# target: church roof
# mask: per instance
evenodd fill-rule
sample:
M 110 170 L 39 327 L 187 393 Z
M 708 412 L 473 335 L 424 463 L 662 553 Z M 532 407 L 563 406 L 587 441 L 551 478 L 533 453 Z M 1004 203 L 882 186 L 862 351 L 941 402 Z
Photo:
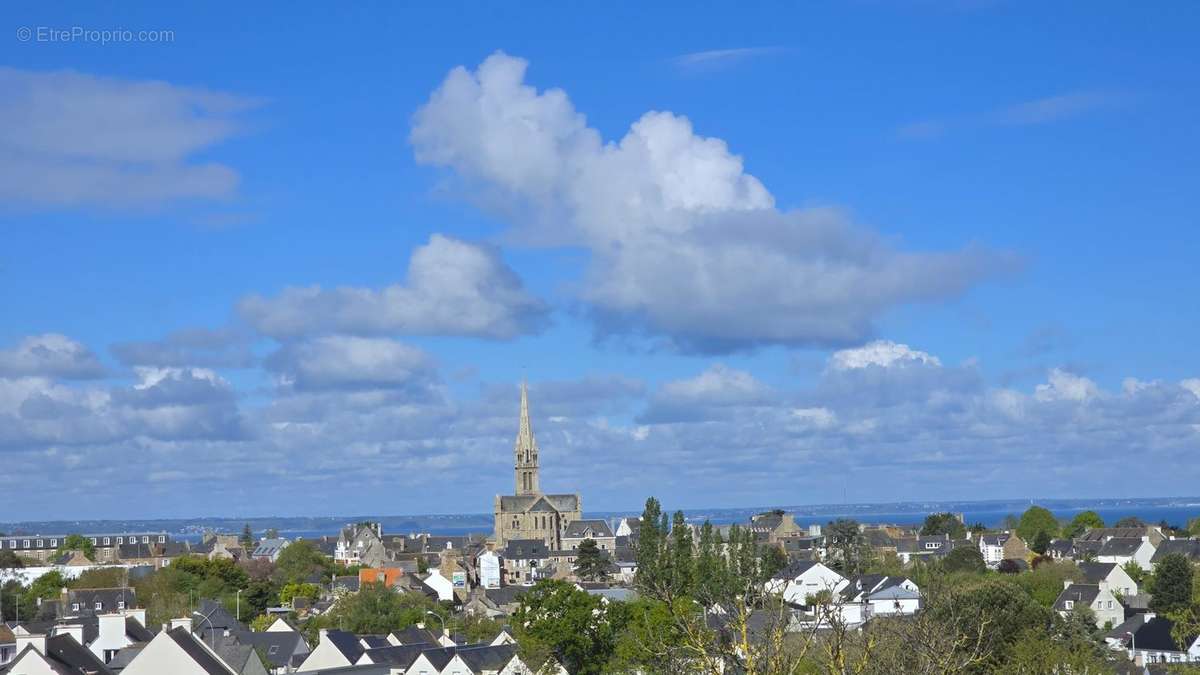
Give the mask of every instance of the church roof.
M 530 511 L 544 511 L 571 512 L 580 510 L 578 494 L 552 494 L 550 495 L 511 495 L 501 496 L 501 511 L 507 513 L 520 513 Z
M 520 456 L 524 450 L 529 449 L 535 458 L 538 453 L 536 439 L 532 430 L 532 426 L 530 421 L 527 388 L 523 380 L 521 387 L 520 411 L 519 422 L 519 428 L 515 444 L 515 452 Z

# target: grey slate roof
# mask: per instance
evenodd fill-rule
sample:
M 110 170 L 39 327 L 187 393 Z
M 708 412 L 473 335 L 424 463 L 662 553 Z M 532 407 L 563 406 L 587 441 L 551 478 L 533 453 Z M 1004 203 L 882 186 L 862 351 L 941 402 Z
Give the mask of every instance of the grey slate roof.
M 513 586 L 509 585 L 494 589 L 485 589 L 484 591 L 486 598 L 498 606 L 513 604 L 519 600 L 520 596 L 529 591 L 531 587 L 517 586 Z
M 1200 562 L 1200 539 L 1176 539 L 1172 540 L 1164 540 L 1159 545 L 1151 559 L 1151 563 L 1157 563 L 1164 557 L 1173 553 L 1182 554 L 1194 563 Z
M 1073 601 L 1076 607 L 1083 605 L 1090 607 L 1099 594 L 1100 590 L 1098 584 L 1085 584 L 1073 583 L 1063 590 L 1055 601 L 1053 608 L 1059 611 L 1069 611 L 1065 603 L 1068 601 Z
M 438 647 L 433 643 L 414 643 L 370 649 L 364 653 L 376 664 L 384 663 L 407 670 L 421 653 L 425 650 Z
M 1145 614 L 1138 614 L 1126 621 L 1109 633 L 1107 637 L 1119 639 L 1124 639 L 1126 631 L 1134 634 L 1134 641 L 1138 650 L 1170 651 L 1181 652 L 1187 648 L 1176 643 L 1172 635 L 1173 623 L 1167 618 L 1160 616 L 1155 616 L 1147 620 Z M 1189 645 L 1196 640 L 1196 636 L 1190 636 Z
M 148 643 L 137 643 L 120 649 L 112 658 L 107 665 L 110 670 L 115 673 L 119 672 L 128 666 L 131 661 L 138 656 Z
M 167 631 L 167 636 L 172 640 L 203 670 L 210 675 L 231 675 L 232 671 L 203 646 L 198 643 L 197 638 L 181 626 Z
M 1136 538 L 1114 537 L 1104 542 L 1097 553 L 1100 556 L 1132 556 L 1142 544 L 1142 539 Z
M 1102 580 L 1107 579 L 1108 575 L 1117 567 L 1116 563 L 1082 562 L 1077 565 L 1084 575 L 1087 582 L 1095 584 Z
M 545 495 L 513 495 L 501 496 L 501 509 L 506 512 L 523 512 L 527 510 L 546 510 L 547 505 L 560 512 L 570 512 L 580 510 L 578 495 L 570 494 L 549 494 Z M 537 503 L 544 499 L 549 504 L 543 505 Z
M 247 630 L 246 626 L 242 624 L 220 603 L 210 599 L 203 599 L 199 609 L 193 612 L 193 630 L 200 633 L 214 630 L 220 632 L 227 630 Z
M 773 579 L 782 580 L 792 580 L 801 575 L 805 572 L 810 569 L 818 563 L 811 561 L 796 561 L 791 563 L 774 575 Z
M 549 555 L 549 549 L 542 540 L 530 540 L 517 539 L 508 541 L 501 556 L 507 560 L 546 559 Z
M 72 636 L 66 634 L 47 638 L 46 645 L 46 657 L 64 666 L 71 672 L 89 672 L 101 675 L 107 675 L 112 672 L 89 650 L 77 642 Z
M 124 588 L 84 589 L 73 589 L 68 592 L 68 605 L 62 609 L 70 615 L 80 615 L 91 616 L 97 612 L 108 613 L 115 611 L 122 606 L 129 609 L 137 605 L 136 592 L 131 586 Z M 71 606 L 79 603 L 79 610 L 75 612 Z M 98 602 L 101 606 L 100 610 L 95 610 Z
M 578 520 L 570 522 L 563 533 L 563 537 L 574 538 L 586 536 L 604 537 L 609 538 L 615 536 L 612 531 L 609 525 L 605 520 Z M 592 532 L 588 534 L 589 529 Z
M 304 640 L 303 635 L 298 632 L 284 631 L 236 631 L 231 634 L 240 643 L 259 650 L 274 667 L 286 667 L 295 653 L 300 649 Z
M 365 651 L 359 642 L 357 636 L 352 633 L 345 631 L 331 629 L 326 632 L 324 636 L 351 664 L 356 663 Z
M 273 539 L 264 539 L 259 542 L 253 551 L 252 557 L 273 557 L 278 555 L 289 543 L 286 539 L 277 538 Z
M 360 578 L 354 574 L 347 576 L 334 577 L 331 583 L 331 588 L 335 590 L 340 589 L 352 592 L 358 592 L 360 589 Z
M 431 630 L 419 628 L 415 626 L 410 626 L 405 629 L 391 632 L 391 637 L 396 640 L 402 645 L 420 644 L 437 645 L 438 636 Z

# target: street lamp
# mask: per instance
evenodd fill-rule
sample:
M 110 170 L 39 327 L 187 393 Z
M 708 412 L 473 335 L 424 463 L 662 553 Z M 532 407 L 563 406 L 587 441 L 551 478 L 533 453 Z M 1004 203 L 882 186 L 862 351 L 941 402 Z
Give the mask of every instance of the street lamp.
M 424 614 L 438 618 L 442 628 L 442 633 L 443 637 L 446 634 L 444 618 L 438 614 L 430 610 L 426 610 Z
M 240 623 L 240 594 L 246 589 L 238 589 L 236 592 L 236 620 Z

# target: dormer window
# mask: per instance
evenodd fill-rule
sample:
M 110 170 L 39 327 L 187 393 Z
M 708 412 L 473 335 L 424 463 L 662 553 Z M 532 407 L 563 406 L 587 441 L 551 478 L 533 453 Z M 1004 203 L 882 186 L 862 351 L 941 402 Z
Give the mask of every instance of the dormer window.
M 103 608 L 103 603 L 99 601 L 97 601 L 94 607 L 96 611 L 101 611 Z
M 1074 609 L 1074 601 L 1070 600 L 1065 600 L 1064 603 L 1064 609 L 1069 611 Z
M 51 544 L 50 544 L 52 548 L 57 548 L 58 544 L 57 539 L 51 539 Z
M 44 540 L 39 539 L 38 541 L 37 539 L 37 547 L 40 548 L 44 547 Z
M 103 541 L 105 546 L 107 546 L 111 545 L 111 541 L 109 537 L 104 537 Z
M 117 606 L 118 610 L 123 610 L 127 607 L 124 601 L 118 601 Z
M 116 542 L 118 545 L 122 545 L 124 543 L 123 538 L 124 537 L 117 537 Z
M 80 604 L 78 603 L 73 603 L 72 606 L 72 611 L 77 612 L 80 610 Z

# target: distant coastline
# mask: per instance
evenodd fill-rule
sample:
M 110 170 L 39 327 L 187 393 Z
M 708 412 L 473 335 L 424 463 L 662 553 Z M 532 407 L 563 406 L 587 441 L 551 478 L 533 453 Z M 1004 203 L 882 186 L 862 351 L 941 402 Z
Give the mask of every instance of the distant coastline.
M 997 527 L 1009 515 L 1020 515 L 1032 502 L 1045 507 L 1061 518 L 1069 518 L 1083 510 L 1095 510 L 1108 523 L 1131 515 L 1149 523 L 1165 522 L 1181 526 L 1190 518 L 1200 516 L 1200 497 L 1165 497 L 1161 498 L 1088 499 L 1029 499 L 800 505 L 769 505 L 733 508 L 683 509 L 690 522 L 711 521 L 715 524 L 746 522 L 751 514 L 774 508 L 780 508 L 795 514 L 798 525 L 823 524 L 838 518 L 852 518 L 864 523 L 911 524 L 921 522 L 927 514 L 938 512 L 962 513 L 968 525 L 978 522 L 988 527 Z M 492 514 L 477 513 L 452 515 L 332 516 L 300 517 L 279 516 L 53 521 L 0 522 L 0 532 L 11 534 L 56 534 L 143 531 L 165 531 L 177 539 L 198 540 L 204 531 L 239 533 L 247 523 L 257 536 L 269 529 L 277 530 L 281 536 L 288 538 L 336 535 L 344 524 L 369 520 L 381 523 L 385 532 L 398 534 L 421 533 L 452 535 L 492 532 Z M 585 517 L 611 520 L 640 514 L 640 508 L 630 510 L 588 512 Z

